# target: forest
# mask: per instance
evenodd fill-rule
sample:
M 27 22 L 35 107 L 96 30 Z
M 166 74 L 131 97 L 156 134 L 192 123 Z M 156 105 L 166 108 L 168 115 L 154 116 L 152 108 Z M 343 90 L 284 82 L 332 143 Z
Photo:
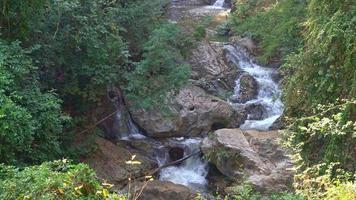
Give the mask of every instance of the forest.
M 352 0 L 175 0 L 24 0 L 18 1 L 0 0 L 0 199 L 116 199 L 120 200 L 159 199 L 294 200 L 352 200 L 356 198 L 356 3 Z M 176 176 L 183 177 L 186 170 L 192 169 L 188 177 L 199 177 L 200 186 L 178 181 Z M 284 159 L 292 163 L 294 172 L 288 175 L 290 179 L 279 182 L 287 168 Z M 239 58 L 245 55 L 258 72 L 250 70 Z M 255 124 L 273 119 L 266 129 Z M 161 158 L 162 150 L 154 145 L 164 146 L 165 159 Z M 262 161 L 271 172 L 265 176 Z M 270 95 L 268 85 L 275 88 Z M 270 173 L 277 177 L 270 182 Z M 269 102 L 260 105 L 257 100 Z M 270 169 L 268 163 L 277 166 Z M 146 139 L 136 139 L 137 135 Z M 141 189 L 133 189 L 135 184 Z M 250 148 L 255 152 L 249 155 Z

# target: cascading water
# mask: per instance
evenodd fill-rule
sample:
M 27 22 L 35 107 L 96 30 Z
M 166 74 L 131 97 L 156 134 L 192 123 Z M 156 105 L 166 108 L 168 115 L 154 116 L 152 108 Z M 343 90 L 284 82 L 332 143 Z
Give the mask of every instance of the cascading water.
M 240 106 L 247 106 L 252 104 L 257 105 L 261 105 L 264 109 L 264 118 L 260 120 L 254 120 L 249 117 L 248 118 L 243 125 L 240 126 L 241 129 L 247 129 L 268 130 L 271 125 L 283 114 L 284 106 L 281 100 L 281 91 L 277 83 L 273 80 L 272 76 L 276 73 L 276 69 L 267 68 L 259 65 L 253 60 L 251 59 L 249 55 L 244 49 L 240 47 L 236 47 L 232 45 L 225 45 L 225 49 L 227 53 L 227 59 L 240 69 L 246 72 L 252 76 L 256 80 L 258 84 L 258 94 L 256 98 L 241 104 L 237 104 Z M 235 95 L 239 96 L 240 84 L 240 79 L 236 80 Z
M 207 162 L 202 160 L 199 154 L 198 154 L 189 158 L 181 163 L 180 165 L 167 167 L 162 169 L 159 174 L 159 179 L 165 181 L 169 181 L 177 184 L 181 184 L 200 191 L 204 191 L 207 184 L 207 180 L 206 177 L 208 173 L 208 169 Z M 169 142 L 170 145 L 177 146 L 184 149 L 184 156 L 188 156 L 190 154 L 198 152 L 200 147 L 201 140 L 200 138 L 180 139 L 171 139 Z M 169 159 L 167 152 L 162 156 L 157 158 L 160 166 L 166 164 Z
M 222 8 L 224 6 L 225 0 L 217 0 L 213 5 L 213 7 Z
M 142 134 L 137 126 L 132 120 L 130 116 L 129 117 L 128 115 L 126 124 L 128 131 L 129 132 L 121 136 L 122 141 L 123 140 L 138 139 L 145 139 L 146 137 Z M 121 112 L 118 112 L 117 115 L 117 117 L 121 117 Z

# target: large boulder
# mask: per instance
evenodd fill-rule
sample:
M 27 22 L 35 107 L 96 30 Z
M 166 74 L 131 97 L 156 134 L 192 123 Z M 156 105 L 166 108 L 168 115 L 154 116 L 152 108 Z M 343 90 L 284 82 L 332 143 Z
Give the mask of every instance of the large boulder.
M 251 120 L 260 120 L 264 119 L 268 117 L 267 113 L 267 109 L 262 105 L 258 103 L 251 103 L 253 104 L 248 104 L 243 107 L 245 108 L 247 115 L 248 113 L 248 119 Z
M 191 77 L 194 81 L 195 85 L 197 85 L 202 88 L 209 93 L 213 95 L 219 96 L 225 98 L 227 93 L 230 91 L 233 91 L 238 74 L 238 70 L 236 66 L 227 65 L 224 54 L 224 46 L 222 43 L 214 42 L 200 42 L 196 48 L 192 51 L 192 55 L 190 56 L 189 61 L 192 67 L 192 73 Z
M 198 194 L 193 193 L 190 189 L 185 186 L 172 183 L 173 182 L 160 181 L 156 180 L 154 181 L 149 181 L 146 186 L 142 186 L 143 188 L 142 194 L 140 195 L 138 199 L 141 200 L 190 200 L 194 199 L 197 195 Z
M 257 189 L 262 191 L 271 190 L 282 190 L 287 189 L 293 174 L 291 170 L 292 164 L 288 156 L 287 157 L 288 152 L 277 143 L 280 134 L 276 131 L 263 132 L 255 131 L 243 131 L 239 129 L 220 129 L 204 139 L 202 147 L 202 151 L 212 164 L 214 164 L 221 173 L 237 182 L 244 180 L 252 185 Z
M 141 128 L 145 130 L 147 135 L 154 138 L 175 137 L 187 136 L 192 137 L 206 135 L 209 131 L 221 128 L 230 128 L 237 127 L 245 121 L 246 115 L 240 110 L 236 109 L 227 102 L 208 94 L 202 89 L 196 86 L 187 86 L 181 90 L 171 108 L 171 114 L 166 116 L 158 110 L 160 109 L 148 111 L 140 110 L 132 112 L 133 119 Z
M 258 53 L 258 49 L 254 41 L 250 38 L 246 37 L 242 38 L 238 36 L 234 36 L 229 39 L 230 43 L 236 46 L 242 47 L 243 48 L 249 52 L 249 53 L 253 55 L 257 55 Z
M 82 161 L 87 163 L 90 167 L 94 169 L 99 177 L 110 182 L 110 183 L 119 184 L 123 183 L 127 181 L 129 177 L 133 177 L 132 178 L 144 176 L 147 172 L 152 170 L 158 167 L 156 163 L 147 157 L 137 152 L 130 151 L 128 147 L 121 143 L 115 144 L 105 139 L 99 137 L 95 139 L 95 143 L 97 147 L 96 151 L 87 158 Z M 131 155 L 136 155 L 135 160 L 141 162 L 141 164 L 136 164 L 134 165 L 128 164 L 125 162 L 131 160 Z

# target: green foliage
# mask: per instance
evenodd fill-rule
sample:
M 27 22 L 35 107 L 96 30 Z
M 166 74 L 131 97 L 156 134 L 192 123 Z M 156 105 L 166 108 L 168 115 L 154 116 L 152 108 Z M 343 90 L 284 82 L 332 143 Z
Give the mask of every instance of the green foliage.
M 39 162 L 45 160 L 57 158 L 62 154 L 62 149 L 60 146 L 61 140 L 60 138 L 66 118 L 61 111 L 61 102 L 53 92 L 48 92 L 42 91 L 38 82 L 38 73 L 31 60 L 26 54 L 28 54 L 16 43 L 8 44 L 0 40 L 0 130 L 0 163 L 6 163 L 17 164 Z
M 37 199 L 50 200 L 63 199 L 63 200 L 86 199 L 107 199 L 124 200 L 125 198 L 109 192 L 109 187 L 112 185 L 105 183 L 101 184 L 97 178 L 94 171 L 84 164 L 72 164 L 65 160 L 59 160 L 61 161 L 47 162 L 37 166 L 27 167 L 21 170 L 16 168 L 3 165 L 0 165 L 0 199 L 14 200 L 21 199 L 39 200 Z
M 140 107 L 146 107 L 163 102 L 167 93 L 172 92 L 183 84 L 188 77 L 189 67 L 182 63 L 183 57 L 188 55 L 188 46 L 192 45 L 192 40 L 184 35 L 173 25 L 164 23 L 163 7 L 167 4 L 167 0 L 154 0 L 150 1 L 136 0 L 131 1 L 123 0 L 114 1 L 102 0 L 36 0 L 32 1 L 24 0 L 22 1 L 0 1 L 0 37 L 9 42 L 20 40 L 21 47 L 31 49 L 25 57 L 19 45 L 9 48 L 1 41 L 0 80 L 1 86 L 0 97 L 1 139 L 3 144 L 0 148 L 0 162 L 11 163 L 33 163 L 56 158 L 63 154 L 61 144 L 70 140 L 73 134 L 97 118 L 96 113 L 98 105 L 103 105 L 103 100 L 106 96 L 106 86 L 114 84 L 128 92 L 128 96 Z M 73 119 L 71 125 L 64 131 L 72 134 L 63 134 L 63 123 L 65 119 L 61 113 L 61 109 L 70 114 Z M 13 49 L 11 57 L 5 55 L 9 49 Z M 10 71 L 15 69 L 19 71 Z
M 232 15 L 232 30 L 237 34 L 251 37 L 259 42 L 263 50 L 263 55 L 258 58 L 263 62 L 266 63 L 272 60 L 276 57 L 283 57 L 296 50 L 300 45 L 302 41 L 301 34 L 301 23 L 305 16 L 306 4 L 306 0 L 284 0 L 280 1 L 272 0 L 265 1 L 249 0 L 236 0 L 235 3 L 236 10 Z
M 59 94 L 64 100 L 65 106 L 79 113 L 95 105 L 104 94 L 106 85 L 118 81 L 120 77 L 119 73 L 126 61 L 127 57 L 127 53 L 126 46 L 120 36 L 121 27 L 116 21 L 115 9 L 107 5 L 105 0 L 93 1 L 65 0 L 63 1 L 53 1 L 51 7 L 47 8 L 44 17 L 47 19 L 35 30 L 38 39 L 33 44 L 39 44 L 40 48 L 36 51 L 33 54 L 40 68 L 42 82 L 46 84 L 48 88 L 56 88 Z
M 297 119 L 295 121 L 289 128 L 288 132 L 289 140 L 289 145 L 294 148 L 296 152 L 298 152 L 301 157 L 302 165 L 309 166 L 316 164 L 324 163 L 329 164 L 333 162 L 338 162 L 351 171 L 356 170 L 355 160 L 356 150 L 356 139 L 355 134 L 356 126 L 354 112 L 355 112 L 356 100 L 352 101 L 348 101 L 343 104 L 339 105 L 320 106 L 320 110 L 319 113 L 313 116 Z
M 36 26 L 42 18 L 42 13 L 45 7 L 47 0 L 28 0 L 14 1 L 2 0 L 0 3 L 0 32 L 4 34 L 5 37 L 15 39 L 19 39 L 28 40 L 29 38 L 27 37 L 30 32 L 32 26 Z
M 198 23 L 194 24 L 195 29 L 193 33 L 192 34 L 195 39 L 195 40 L 199 41 L 205 38 L 206 36 L 206 27 L 209 26 L 213 19 L 212 17 L 208 16 L 198 21 Z
M 134 70 L 127 75 L 129 83 L 126 88 L 127 96 L 137 107 L 144 108 L 151 108 L 155 105 L 161 105 L 167 102 L 167 93 L 173 92 L 182 86 L 188 78 L 190 70 L 189 65 L 181 63 L 183 59 L 182 52 L 186 45 L 181 37 L 185 37 L 174 24 L 168 23 L 160 26 L 154 30 L 148 41 L 145 45 L 145 51 L 143 55 L 143 60 L 137 63 Z
M 356 138 L 355 134 L 356 126 L 355 118 L 356 100 L 348 101 L 340 105 L 319 106 L 319 109 L 315 115 L 297 119 L 291 119 L 295 122 L 288 128 L 287 135 L 289 139 L 288 144 L 296 152 L 295 161 L 298 166 L 298 174 L 295 178 L 295 187 L 299 193 L 305 196 L 309 199 L 324 199 L 328 196 L 335 196 L 335 199 L 342 194 L 344 188 L 354 184 L 352 181 L 354 173 L 356 169 Z M 344 195 L 355 195 L 355 189 Z M 344 198 L 348 200 L 353 198 Z
M 233 189 L 232 194 L 231 196 L 233 200 L 304 200 L 304 198 L 303 197 L 292 193 L 288 193 L 286 192 L 280 193 L 266 194 L 264 195 L 254 190 L 250 185 L 246 184 L 242 185 L 236 186 Z
M 344 183 L 337 183 L 337 184 L 332 186 L 328 191 L 325 199 L 328 200 L 352 200 L 356 199 L 356 183 L 348 182 Z
M 284 67 L 285 73 L 290 75 L 285 83 L 285 101 L 287 106 L 286 111 L 287 115 L 298 116 L 302 113 L 311 113 L 311 109 L 315 108 L 319 104 L 333 103 L 339 98 L 349 99 L 356 96 L 356 72 L 355 67 L 356 47 L 355 49 L 356 40 L 355 36 L 356 28 L 355 14 L 356 10 L 352 3 L 352 0 L 332 1 L 316 1 L 314 0 L 309 2 L 308 11 L 308 18 L 304 24 L 306 29 L 304 33 L 305 45 L 299 52 L 290 56 Z
M 215 28 L 215 30 L 218 36 L 227 36 L 229 35 L 231 30 L 230 26 L 231 25 L 227 22 L 224 23 L 219 25 Z
M 351 200 L 355 199 L 356 191 L 356 183 L 352 182 L 352 178 L 351 173 L 348 173 L 341 169 L 339 164 L 335 163 L 327 164 L 320 164 L 307 168 L 296 176 L 294 185 L 298 193 L 304 196 L 308 199 L 322 200 L 326 199 L 333 200 L 343 199 L 344 200 Z
M 148 1 L 142 0 L 119 0 L 121 1 L 116 1 L 115 18 L 120 25 L 125 29 L 120 35 L 128 42 L 130 49 L 130 53 L 132 57 L 140 57 L 144 48 L 144 44 L 146 43 L 149 38 L 151 33 L 156 27 L 165 22 L 164 9 L 161 9 L 169 3 L 169 0 L 152 0 Z
M 193 34 L 195 39 L 198 40 L 204 39 L 206 36 L 206 32 L 205 27 L 206 26 L 202 25 L 199 24 L 196 28 L 194 34 Z

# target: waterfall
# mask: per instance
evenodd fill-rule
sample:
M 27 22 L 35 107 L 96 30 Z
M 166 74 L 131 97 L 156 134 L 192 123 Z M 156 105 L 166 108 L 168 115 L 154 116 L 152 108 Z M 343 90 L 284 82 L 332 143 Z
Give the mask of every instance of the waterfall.
M 225 45 L 225 49 L 228 53 L 226 58 L 230 61 L 241 70 L 245 71 L 249 74 L 257 81 L 258 85 L 258 94 L 256 98 L 246 102 L 238 105 L 247 106 L 253 104 L 262 106 L 264 109 L 264 118 L 260 120 L 247 119 L 244 124 L 239 127 L 242 129 L 247 129 L 268 130 L 271 125 L 283 114 L 284 106 L 281 100 L 281 91 L 278 84 L 272 79 L 272 75 L 276 73 L 276 69 L 269 68 L 263 67 L 257 64 L 243 48 L 232 46 L 234 45 Z M 235 88 L 235 95 L 239 95 L 240 82 L 239 79 L 236 81 L 237 85 Z
M 145 137 L 140 131 L 136 124 L 134 123 L 132 119 L 129 111 L 125 104 L 124 99 L 123 99 L 121 90 L 113 85 L 109 85 L 107 89 L 108 97 L 108 98 L 112 103 L 115 109 L 117 110 L 115 115 L 113 117 L 112 122 L 112 126 L 111 130 L 107 126 L 106 131 L 110 133 L 108 134 L 112 137 L 116 139 L 126 140 L 133 139 L 144 139 Z
M 217 0 L 213 5 L 213 7 L 217 7 L 222 8 L 224 6 L 225 0 Z
M 162 169 L 159 174 L 159 179 L 165 181 L 169 181 L 177 184 L 181 184 L 186 186 L 190 188 L 193 188 L 200 191 L 204 191 L 208 181 L 207 181 L 206 177 L 208 173 L 208 167 L 207 162 L 201 159 L 200 155 L 194 155 L 177 166 L 172 166 Z M 184 157 L 192 153 L 199 151 L 201 142 L 201 138 L 196 138 L 184 139 L 176 138 L 170 140 L 169 143 L 174 146 L 179 146 L 184 149 Z M 163 157 L 157 158 L 160 165 L 167 163 L 168 157 L 167 152 Z

